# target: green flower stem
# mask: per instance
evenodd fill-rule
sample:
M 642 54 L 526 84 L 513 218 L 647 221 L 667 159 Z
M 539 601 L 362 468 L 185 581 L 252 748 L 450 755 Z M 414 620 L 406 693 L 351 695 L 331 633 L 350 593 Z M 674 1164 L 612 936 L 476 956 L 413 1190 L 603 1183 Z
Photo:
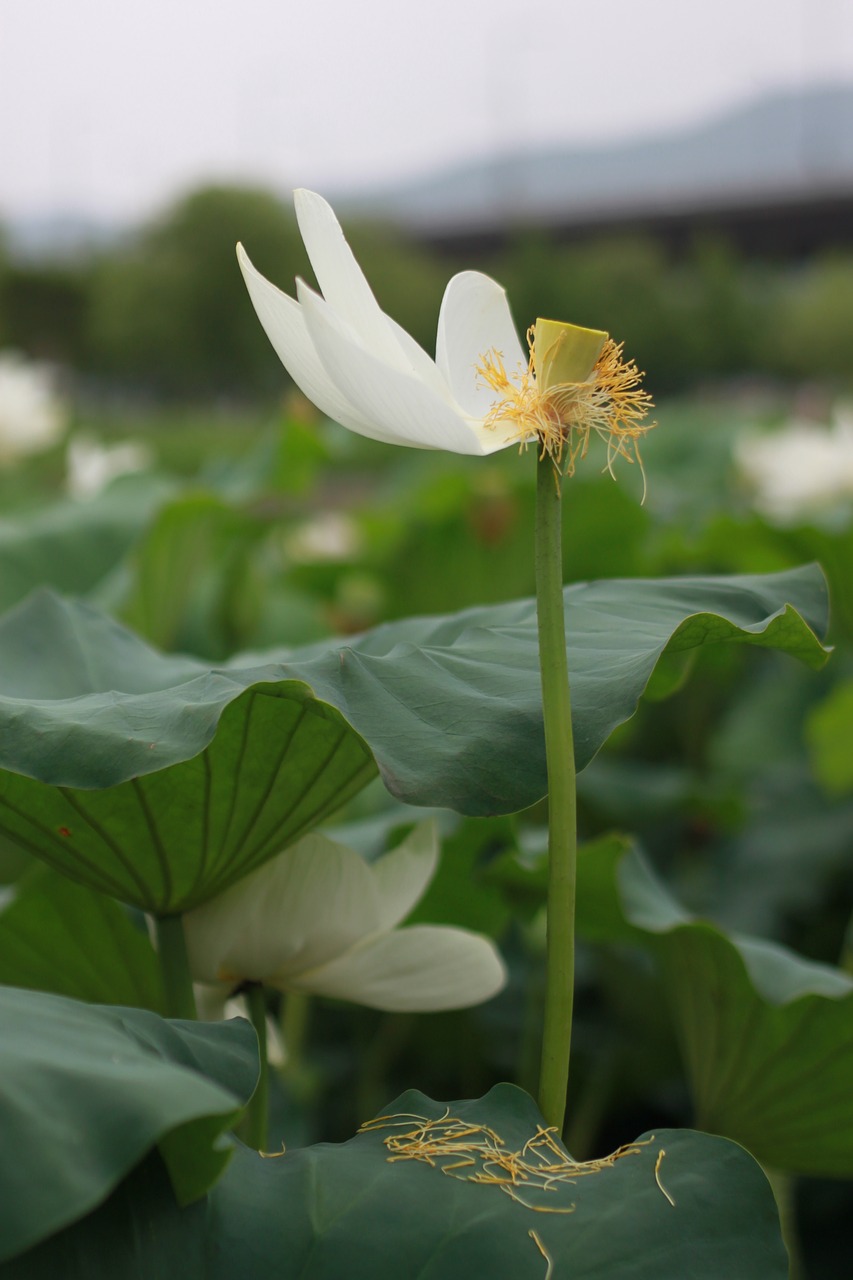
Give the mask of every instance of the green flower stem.
M 284 1075 L 297 1075 L 303 1068 L 308 1027 L 311 1009 L 311 997 L 304 992 L 289 991 L 283 1002 L 280 1026 L 286 1057 L 284 1069 Z
M 562 572 L 560 478 L 548 454 L 538 460 L 535 550 L 538 629 L 549 803 L 549 852 L 545 1007 L 538 1103 L 547 1124 L 562 1132 L 566 1107 L 574 989 L 574 949 L 577 847 L 576 824 L 576 784 L 566 644 Z
M 182 915 L 156 916 L 157 947 L 164 997 L 165 1014 L 169 1017 L 195 1020 L 197 1015 L 184 933 Z
M 267 1012 L 263 985 L 254 982 L 247 984 L 244 992 L 250 1018 L 258 1037 L 260 1068 L 257 1086 L 248 1106 L 244 1131 L 245 1142 L 259 1151 L 266 1150 L 268 1140 L 269 1076 L 267 1046 Z
M 796 1185 L 794 1178 L 787 1174 L 765 1168 L 764 1171 L 773 1191 L 779 1213 L 781 1233 L 788 1254 L 789 1264 L 788 1280 L 806 1280 L 802 1257 L 796 1211 L 795 1195 Z

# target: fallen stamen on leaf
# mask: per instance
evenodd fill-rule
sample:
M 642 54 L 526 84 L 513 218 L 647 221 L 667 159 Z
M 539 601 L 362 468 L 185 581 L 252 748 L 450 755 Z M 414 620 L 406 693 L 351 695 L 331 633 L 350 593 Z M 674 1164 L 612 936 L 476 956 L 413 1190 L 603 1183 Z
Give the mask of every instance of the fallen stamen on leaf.
M 383 1137 L 389 1163 L 416 1160 L 438 1168 L 449 1177 L 483 1185 L 496 1186 L 518 1203 L 535 1212 L 568 1214 L 575 1211 L 575 1202 L 565 1205 L 529 1202 L 530 1193 L 554 1193 L 565 1187 L 574 1187 L 578 1179 L 613 1167 L 619 1159 L 640 1154 L 643 1148 L 655 1140 L 655 1136 L 621 1147 L 606 1157 L 584 1162 L 576 1162 L 557 1142 L 555 1129 L 542 1127 L 516 1151 L 509 1149 L 494 1130 L 452 1117 L 448 1108 L 441 1117 L 431 1119 L 410 1114 L 383 1115 L 362 1125 L 359 1133 L 374 1132 L 384 1129 L 405 1129 L 405 1132 L 392 1132 Z M 657 1184 L 670 1201 L 674 1202 L 659 1182 L 658 1171 L 663 1152 L 660 1152 L 655 1170 Z M 519 1194 L 521 1188 L 527 1192 L 528 1199 Z
M 544 1280 L 549 1280 L 553 1272 L 553 1260 L 546 1249 L 538 1234 L 533 1228 L 528 1231 L 529 1237 L 533 1240 L 542 1256 L 546 1262 L 546 1271 Z
M 661 1163 L 666 1154 L 665 1149 L 661 1148 L 659 1152 L 656 1160 L 654 1173 L 656 1182 L 659 1189 L 669 1202 L 672 1207 L 675 1207 L 676 1203 L 674 1199 L 662 1184 L 659 1174 Z
M 501 1188 L 511 1199 L 523 1207 L 541 1213 L 548 1213 L 566 1215 L 574 1213 L 576 1209 L 576 1203 L 573 1202 L 567 1206 L 562 1207 L 531 1204 L 520 1196 L 517 1191 L 508 1185 L 503 1184 Z
M 258 1151 L 258 1155 L 263 1159 L 276 1158 L 280 1158 L 286 1154 L 286 1147 L 283 1140 L 281 1146 L 281 1151 L 272 1152 Z

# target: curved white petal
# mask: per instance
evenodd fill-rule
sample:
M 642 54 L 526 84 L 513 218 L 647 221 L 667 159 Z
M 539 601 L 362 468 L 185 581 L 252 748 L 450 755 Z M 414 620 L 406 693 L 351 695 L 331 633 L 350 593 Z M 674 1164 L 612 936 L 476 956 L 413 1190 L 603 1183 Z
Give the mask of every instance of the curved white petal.
M 421 382 L 430 387 L 443 399 L 459 412 L 463 412 L 454 398 L 448 383 L 426 351 L 395 321 L 386 314 L 385 318 L 408 360 L 409 369 Z
M 403 921 L 423 895 L 437 867 L 439 855 L 439 845 L 437 828 L 434 820 L 427 820 L 417 825 L 397 848 L 381 857 L 370 865 L 378 892 L 381 930 L 390 930 Z
M 313 832 L 223 893 L 184 916 L 190 966 L 194 977 L 199 981 L 246 980 L 264 981 L 312 968 L 342 954 L 381 927 L 379 893 L 371 869 L 356 852 Z
M 457 453 L 483 455 L 504 447 L 512 441 L 501 438 L 500 433 L 484 428 L 481 422 L 467 417 L 414 375 L 402 373 L 384 364 L 354 341 L 347 327 L 327 304 L 301 281 L 297 281 L 297 291 L 306 325 L 316 351 L 339 391 L 362 418 L 369 420 L 400 445 L 448 450 Z
M 310 401 L 331 418 L 359 434 L 388 443 L 394 442 L 393 436 L 379 430 L 368 420 L 357 414 L 355 410 L 339 392 L 316 353 L 306 328 L 299 304 L 266 279 L 253 265 L 242 245 L 237 246 L 237 257 L 256 313 L 273 347 L 293 380 Z
M 226 1018 L 226 1007 L 230 1001 L 233 984 L 229 983 L 209 983 L 193 982 L 193 991 L 198 1018 L 202 1021 L 220 1021 Z
M 478 384 L 475 368 L 489 350 L 501 352 L 508 373 L 512 376 L 517 368 L 526 369 L 527 359 L 517 336 L 504 289 L 488 276 L 475 271 L 465 271 L 454 276 L 447 284 L 439 315 L 435 364 L 447 381 L 455 398 L 465 413 L 484 418 L 494 400 L 494 392 L 489 388 Z
M 426 1012 L 465 1007 L 483 1002 L 496 994 L 506 982 L 506 970 L 496 948 L 488 939 L 467 931 L 446 926 L 419 925 L 398 930 L 367 941 L 331 963 L 302 974 L 292 984 L 273 984 L 362 1004 L 390 1012 Z
M 336 313 L 353 329 L 358 341 L 378 358 L 403 371 L 408 371 L 408 362 L 346 240 L 331 206 L 316 193 L 303 189 L 294 191 L 294 202 L 299 229 L 323 296 Z

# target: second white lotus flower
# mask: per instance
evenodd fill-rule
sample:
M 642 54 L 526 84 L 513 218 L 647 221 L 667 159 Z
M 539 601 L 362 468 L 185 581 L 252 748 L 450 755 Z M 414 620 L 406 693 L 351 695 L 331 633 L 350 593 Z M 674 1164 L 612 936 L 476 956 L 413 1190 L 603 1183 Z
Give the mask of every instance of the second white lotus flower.
M 504 965 L 491 940 L 455 927 L 421 924 L 397 928 L 425 892 L 438 864 L 438 840 L 433 822 L 418 825 L 398 848 L 370 864 L 352 850 L 318 833 L 310 834 L 220 895 L 184 916 L 190 966 L 195 980 L 232 990 L 246 981 L 347 1000 L 387 1011 L 435 1011 L 479 1004 L 495 995 L 507 980 Z

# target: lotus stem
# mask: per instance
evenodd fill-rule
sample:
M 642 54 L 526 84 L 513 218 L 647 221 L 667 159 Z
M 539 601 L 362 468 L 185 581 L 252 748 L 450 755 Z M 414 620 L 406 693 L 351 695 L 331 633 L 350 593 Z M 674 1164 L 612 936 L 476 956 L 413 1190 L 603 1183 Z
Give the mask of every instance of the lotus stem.
M 304 1066 L 305 1046 L 311 1009 L 311 997 L 304 992 L 289 991 L 283 1003 L 280 1023 L 285 1052 L 285 1060 L 284 1075 L 295 1076 L 301 1073 Z
M 184 932 L 182 914 L 156 916 L 156 929 L 157 945 L 164 999 L 165 1013 L 167 1017 L 195 1020 L 197 1016 Z
M 788 1280 L 806 1280 L 801 1248 L 795 1198 L 796 1186 L 795 1180 L 791 1175 L 775 1170 L 764 1168 L 764 1172 L 772 1189 L 779 1214 L 781 1233 L 788 1254 L 789 1266 Z
M 260 1067 L 257 1085 L 248 1107 L 244 1132 L 246 1143 L 260 1151 L 265 1151 L 268 1143 L 269 1079 L 267 1040 L 267 1013 L 264 989 L 261 983 L 247 983 L 244 992 L 249 1016 L 258 1038 Z
M 535 536 L 536 592 L 549 806 L 549 834 L 545 1005 L 538 1103 L 547 1125 L 563 1131 L 568 1086 L 574 987 L 575 913 L 577 863 L 576 782 L 566 641 L 562 571 L 561 477 L 547 452 L 538 458 Z

